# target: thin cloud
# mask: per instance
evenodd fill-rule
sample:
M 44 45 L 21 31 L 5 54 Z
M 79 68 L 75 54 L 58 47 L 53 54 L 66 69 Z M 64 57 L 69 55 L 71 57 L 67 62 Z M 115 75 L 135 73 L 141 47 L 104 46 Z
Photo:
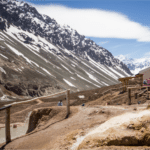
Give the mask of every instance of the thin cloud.
M 144 57 L 146 57 L 150 58 L 150 52 L 146 52 L 144 55 Z
M 111 49 L 114 49 L 124 46 L 124 44 L 121 44 L 113 46 L 112 45 Z
M 138 50 L 136 51 L 132 51 L 134 52 L 123 55 L 122 54 L 115 56 L 117 58 L 121 60 L 121 61 L 125 59 L 125 58 L 130 59 L 130 58 L 134 58 L 134 61 L 135 59 L 138 63 L 139 52 L 142 50 Z M 150 56 L 150 52 L 146 52 L 148 53 L 143 54 L 143 57 L 142 55 L 140 59 L 144 59 L 149 57 Z
M 109 43 L 109 41 L 102 41 L 104 42 L 100 42 L 97 44 L 102 45 Z
M 60 5 L 34 5 L 40 13 L 45 14 L 56 20 L 60 25 L 64 25 L 65 24 L 76 30 L 81 34 L 89 37 L 110 38 L 132 39 L 135 39 L 140 42 L 150 42 L 150 28 L 149 28 L 131 20 L 126 16 L 120 13 L 110 11 L 95 9 L 81 9 L 71 8 Z
M 140 44 L 134 45 L 136 47 L 142 46 L 150 43 L 145 42 Z

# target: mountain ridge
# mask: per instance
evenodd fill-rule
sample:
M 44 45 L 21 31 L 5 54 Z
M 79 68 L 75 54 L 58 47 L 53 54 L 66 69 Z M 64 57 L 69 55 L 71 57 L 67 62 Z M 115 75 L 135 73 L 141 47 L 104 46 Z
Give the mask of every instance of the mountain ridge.
M 120 61 L 124 62 L 131 71 L 133 74 L 138 74 L 140 70 L 146 69 L 146 68 L 150 66 L 150 61 L 148 57 L 144 57 L 136 59 L 126 57 L 122 55 L 117 56 L 115 57 L 121 60 Z
M 117 78 L 131 75 L 130 71 L 124 63 L 114 57 L 109 51 L 104 48 L 99 46 L 93 41 L 80 34 L 75 30 L 72 29 L 68 26 L 61 26 L 53 19 L 45 15 L 40 15 L 35 8 L 24 2 L 18 2 L 15 0 L 11 1 L 5 0 L 5 4 L 2 0 L 0 2 L 0 23 L 0 39 L 1 53 L 0 57 L 4 57 L 0 67 L 3 69 L 3 77 L 1 77 L 1 80 L 7 89 L 11 88 L 4 82 L 4 78 L 8 78 L 7 76 L 12 80 L 16 77 L 11 75 L 7 75 L 9 72 L 16 70 L 15 74 L 20 72 L 23 75 L 16 75 L 20 77 L 17 82 L 24 82 L 20 78 L 25 78 L 24 80 L 30 79 L 26 72 L 34 72 L 33 74 L 37 73 L 40 79 L 43 76 L 47 76 L 45 83 L 51 81 L 51 85 L 54 85 L 60 89 L 65 89 L 69 87 L 74 91 L 85 90 L 91 88 L 96 88 L 110 85 L 118 83 Z M 32 90 L 37 94 L 36 89 L 41 91 L 39 87 L 34 89 L 34 91 L 32 86 Z M 8 66 L 12 66 L 13 63 L 15 67 L 13 69 Z M 37 81 L 37 83 L 42 84 L 42 80 L 41 81 Z M 22 67 L 19 63 L 18 62 L 22 63 Z M 19 59 L 16 62 L 15 59 Z M 5 70 L 9 70 L 8 72 Z

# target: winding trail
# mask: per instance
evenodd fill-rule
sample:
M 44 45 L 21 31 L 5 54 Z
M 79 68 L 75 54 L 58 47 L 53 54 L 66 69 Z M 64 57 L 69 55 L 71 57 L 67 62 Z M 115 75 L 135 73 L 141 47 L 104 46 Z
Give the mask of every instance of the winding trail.
M 116 107 L 111 107 L 111 109 L 107 106 L 99 106 L 98 108 L 92 107 L 91 107 L 71 106 L 71 114 L 68 119 L 65 119 L 66 113 L 66 107 L 64 106 L 61 107 L 57 106 L 53 106 L 52 109 L 55 109 L 57 112 L 59 109 L 59 113 L 55 116 L 51 118 L 48 122 L 43 124 L 44 125 L 38 128 L 34 131 L 19 138 L 6 145 L 4 149 L 55 149 L 63 149 L 68 148 L 69 150 L 71 146 L 70 144 L 66 144 L 66 135 L 73 132 L 74 131 L 81 131 L 86 134 L 91 130 L 96 127 L 108 120 L 110 118 L 117 115 L 122 114 L 126 111 L 129 111 L 122 108 L 121 110 L 120 108 L 116 109 Z M 73 139 L 71 139 L 70 143 L 72 143 L 76 142 L 71 140 Z M 102 111 L 103 109 L 104 113 Z

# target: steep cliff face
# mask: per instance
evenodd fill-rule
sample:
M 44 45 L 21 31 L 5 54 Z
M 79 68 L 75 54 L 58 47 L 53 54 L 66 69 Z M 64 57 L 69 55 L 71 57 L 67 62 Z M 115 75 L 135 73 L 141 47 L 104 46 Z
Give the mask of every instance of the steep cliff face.
M 53 19 L 45 15 L 40 15 L 35 8 L 24 2 L 19 2 L 15 0 L 4 0 L 0 0 L 0 27 L 1 31 L 0 32 L 0 57 L 2 58 L 0 66 L 2 74 L 1 78 L 6 81 L 12 79 L 16 78 L 9 72 L 13 72 L 16 75 L 19 82 L 23 82 L 22 77 L 29 81 L 34 73 L 33 82 L 37 77 L 36 83 L 42 84 L 44 79 L 52 85 L 59 86 L 63 89 L 70 87 L 73 91 L 82 90 L 110 85 L 118 83 L 117 78 L 127 76 L 131 75 L 131 73 L 127 66 L 118 59 L 114 58 L 114 56 L 107 50 L 102 47 L 98 46 L 95 42 L 78 33 L 77 31 L 72 29 L 68 26 L 61 26 Z M 27 75 L 32 74 L 29 76 Z

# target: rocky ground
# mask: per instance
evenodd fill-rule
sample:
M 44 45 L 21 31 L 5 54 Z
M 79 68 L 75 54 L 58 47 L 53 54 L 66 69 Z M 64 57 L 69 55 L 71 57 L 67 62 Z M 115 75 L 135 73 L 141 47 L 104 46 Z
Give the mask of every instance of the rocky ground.
M 19 122 L 19 123 L 23 123 L 25 119 L 28 115 L 28 113 L 32 111 L 30 118 L 27 134 L 21 137 L 12 140 L 12 142 L 6 145 L 2 144 L 0 145 L 2 149 L 68 149 L 76 149 L 77 147 L 80 149 L 93 149 L 97 150 L 100 149 L 141 149 L 148 148 L 149 134 L 149 118 L 145 117 L 145 116 L 141 119 L 134 123 L 129 121 L 128 123 L 123 124 L 117 128 L 112 127 L 103 133 L 105 134 L 99 134 L 98 139 L 105 142 L 93 142 L 91 143 L 87 142 L 89 137 L 87 136 L 90 132 L 99 128 L 112 119 L 116 116 L 124 115 L 125 113 L 129 113 L 127 116 L 140 113 L 139 112 L 143 110 L 150 112 L 147 107 L 150 103 L 145 92 L 142 96 L 137 99 L 134 98 L 134 90 L 132 93 L 132 105 L 127 105 L 127 92 L 123 93 L 120 93 L 119 89 L 112 91 L 112 95 L 108 92 L 103 97 L 101 93 L 111 88 L 116 88 L 121 85 L 115 85 L 113 86 L 105 87 L 98 89 L 73 93 L 71 93 L 70 100 L 71 108 L 71 112 L 70 116 L 66 120 L 66 100 L 64 95 L 57 97 L 49 98 L 45 98 L 21 105 L 16 105 L 11 108 L 11 124 Z M 5 113 L 4 111 L 0 113 L 0 122 L 2 128 L 5 121 Z M 57 104 L 59 100 L 62 100 L 64 106 L 60 107 Z M 123 143 L 122 141 L 128 134 L 128 138 L 125 139 L 125 144 L 118 144 Z M 96 134 L 90 141 L 98 141 L 93 139 L 98 136 Z M 85 135 L 87 138 L 82 139 Z M 81 106 L 84 102 L 85 106 Z M 112 136 L 112 140 L 108 138 Z M 126 142 L 132 140 L 134 142 Z M 78 143 L 80 142 L 83 140 L 83 143 Z

